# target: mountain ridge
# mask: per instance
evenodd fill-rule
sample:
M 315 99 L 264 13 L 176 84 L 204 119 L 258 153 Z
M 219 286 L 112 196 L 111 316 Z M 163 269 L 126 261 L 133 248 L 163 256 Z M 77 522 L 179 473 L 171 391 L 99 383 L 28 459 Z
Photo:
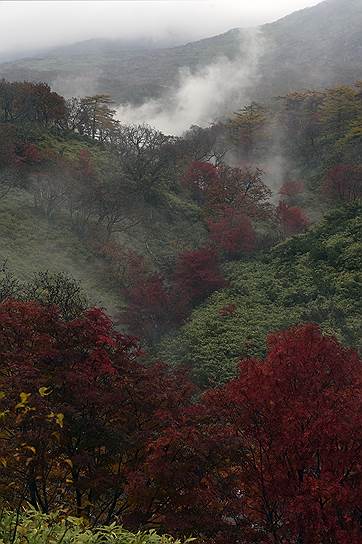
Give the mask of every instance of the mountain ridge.
M 124 102 L 141 103 L 146 100 L 161 97 L 165 89 L 177 85 L 180 69 L 187 67 L 192 73 L 222 57 L 236 59 L 240 54 L 248 29 L 233 28 L 222 34 L 172 47 L 144 47 L 139 43 L 127 48 L 124 40 L 92 39 L 56 49 L 39 57 L 21 59 L 0 64 L 0 77 L 11 80 L 45 81 L 54 87 L 60 94 L 75 95 L 102 93 L 110 94 L 117 104 Z M 272 23 L 259 26 L 265 45 L 259 60 L 259 79 L 251 94 L 257 99 L 264 99 L 304 88 L 322 88 L 352 82 L 362 78 L 362 3 L 358 0 L 326 0 L 322 3 L 292 13 Z

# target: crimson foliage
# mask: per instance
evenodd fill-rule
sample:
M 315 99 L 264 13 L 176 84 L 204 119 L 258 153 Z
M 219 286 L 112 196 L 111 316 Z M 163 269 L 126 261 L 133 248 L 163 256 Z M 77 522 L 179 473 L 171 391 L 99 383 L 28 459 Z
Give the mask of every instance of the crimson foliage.
M 251 253 L 255 247 L 255 240 L 256 238 L 254 229 L 250 220 L 247 216 L 236 212 L 232 208 L 221 218 L 216 220 L 208 219 L 209 236 L 216 248 L 223 252 L 228 256 L 235 257 L 242 252 Z
M 180 254 L 176 263 L 173 283 L 174 287 L 178 293 L 182 293 L 182 297 L 190 301 L 192 306 L 201 302 L 213 292 L 225 286 L 225 280 L 219 267 L 217 254 L 213 249 L 205 247 L 197 250 L 186 252 Z
M 0 318 L 1 402 L 3 406 L 2 440 L 0 457 L 2 461 L 1 488 L 2 496 L 14 507 L 27 500 L 36 508 L 47 513 L 56 508 L 66 508 L 70 513 L 87 515 L 96 522 L 108 522 L 115 518 L 130 526 L 135 523 L 141 525 L 157 515 L 157 506 L 150 503 L 143 509 L 133 495 L 134 473 L 145 462 L 149 443 L 177 418 L 181 407 L 188 402 L 193 388 L 181 373 L 171 375 L 166 366 L 158 364 L 146 368 L 140 361 L 142 353 L 136 340 L 116 332 L 111 322 L 101 310 L 91 309 L 78 319 L 67 321 L 61 319 L 56 308 L 8 300 L 0 305 Z
M 317 326 L 310 324 L 271 335 L 268 342 L 268 355 L 264 361 L 252 360 L 241 361 L 239 376 L 220 389 L 207 392 L 198 405 L 186 410 L 182 426 L 171 429 L 155 442 L 147 465 L 154 482 L 163 487 L 169 484 L 170 501 L 164 524 L 177 532 L 189 530 L 224 544 L 251 542 L 289 544 L 357 544 L 361 542 L 362 480 L 361 452 L 362 434 L 361 430 L 362 398 L 361 362 L 353 351 L 344 348 L 333 338 L 323 336 Z
M 110 321 L 100 310 L 92 309 L 76 320 L 64 322 L 54 308 L 8 300 L 0 305 L 0 336 L 2 411 L 1 494 L 13 507 L 26 500 L 45 513 L 61 506 L 71 513 L 87 515 L 95 522 L 117 520 L 129 528 L 153 526 L 178 534 L 192 533 L 211 543 L 358 544 L 361 540 L 362 487 L 361 446 L 362 383 L 361 362 L 353 351 L 344 348 L 333 338 L 323 336 L 316 325 L 305 325 L 269 336 L 266 360 L 245 360 L 241 362 L 239 376 L 221 388 L 206 392 L 199 402 L 192 404 L 193 388 L 182 373 L 170 373 L 164 365 L 145 366 L 140 363 L 141 352 L 136 340 L 115 332 Z
M 183 179 L 183 184 L 190 189 L 195 199 L 201 204 L 205 202 L 208 191 L 210 187 L 219 182 L 219 176 L 217 167 L 210 163 L 201 161 L 193 161 L 190 165 Z
M 214 215 L 215 213 L 222 216 L 231 208 L 248 215 L 251 217 L 264 217 L 268 215 L 269 207 L 268 202 L 271 192 L 262 180 L 263 172 L 259 169 L 253 170 L 247 167 L 243 168 L 230 167 L 226 165 L 218 166 L 218 167 L 206 162 L 193 162 L 190 166 L 184 178 L 184 184 L 191 189 L 194 196 L 198 202 L 204 206 L 207 215 Z
M 302 209 L 296 206 L 290 206 L 282 200 L 278 205 L 276 209 L 276 217 L 280 227 L 281 231 L 284 236 L 288 236 L 300 233 L 306 230 L 309 223 L 309 221 Z
M 166 331 L 168 327 L 177 321 L 177 309 L 173 304 L 174 300 L 167 286 L 164 278 L 158 274 L 144 274 L 143 277 L 138 274 L 136 283 L 135 283 L 123 291 L 127 302 L 127 306 L 120 316 L 121 322 L 125 324 L 135 334 L 145 339 L 151 344 L 159 340 L 161 335 Z
M 139 261 L 137 269 L 131 266 L 129 270 L 131 274 L 129 285 L 123 291 L 127 306 L 121 313 L 120 318 L 121 323 L 125 324 L 133 333 L 143 338 L 150 344 L 157 342 L 163 334 L 183 320 L 193 308 L 213 292 L 221 288 L 226 284 L 219 266 L 218 255 L 214 249 L 206 247 L 196 250 L 182 253 L 178 256 L 173 274 L 167 279 L 160 274 L 149 272 L 143 262 Z

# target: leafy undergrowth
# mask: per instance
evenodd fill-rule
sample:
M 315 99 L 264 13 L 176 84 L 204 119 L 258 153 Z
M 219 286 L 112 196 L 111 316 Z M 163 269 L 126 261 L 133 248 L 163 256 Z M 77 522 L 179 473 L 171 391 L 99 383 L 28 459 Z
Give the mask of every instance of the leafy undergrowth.
M 121 544 L 181 544 L 181 541 L 165 535 L 160 536 L 154 531 L 132 533 L 114 524 L 108 526 L 91 529 L 83 519 L 69 516 L 65 517 L 57 513 L 46 515 L 32 510 L 28 510 L 20 515 L 18 519 L 15 513 L 2 514 L 0 518 L 0 544 L 104 544 L 108 543 Z M 182 540 L 183 544 L 190 543 L 193 539 Z
M 361 328 L 360 312 L 361 274 L 361 207 L 357 204 L 330 213 L 322 222 L 303 235 L 296 236 L 277 246 L 263 258 L 240 261 L 225 265 L 225 272 L 229 284 L 227 288 L 212 295 L 207 303 L 194 310 L 191 317 L 176 335 L 170 335 L 164 338 L 160 350 L 163 359 L 172 362 L 190 364 L 195 378 L 202 386 L 218 385 L 230 379 L 235 373 L 237 362 L 241 357 L 262 357 L 265 352 L 265 339 L 270 332 L 304 322 L 314 322 L 320 324 L 325 333 L 333 335 L 348 345 L 359 347 Z

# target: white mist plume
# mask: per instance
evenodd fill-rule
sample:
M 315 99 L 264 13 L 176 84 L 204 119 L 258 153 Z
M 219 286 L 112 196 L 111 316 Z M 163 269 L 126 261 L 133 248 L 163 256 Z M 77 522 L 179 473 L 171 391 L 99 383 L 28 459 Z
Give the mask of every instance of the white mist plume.
M 187 68 L 180 70 L 178 85 L 161 98 L 148 101 L 140 106 L 135 107 L 129 104 L 121 105 L 117 111 L 117 116 L 122 124 L 137 124 L 146 123 L 168 134 L 180 135 L 192 125 L 207 126 L 214 120 L 234 111 L 235 108 L 239 108 L 250 99 L 248 92 L 256 80 L 258 70 L 258 62 L 264 47 L 263 39 L 258 28 L 243 32 L 243 42 L 240 35 L 240 54 L 233 60 L 223 57 L 219 58 L 209 65 L 193 73 Z

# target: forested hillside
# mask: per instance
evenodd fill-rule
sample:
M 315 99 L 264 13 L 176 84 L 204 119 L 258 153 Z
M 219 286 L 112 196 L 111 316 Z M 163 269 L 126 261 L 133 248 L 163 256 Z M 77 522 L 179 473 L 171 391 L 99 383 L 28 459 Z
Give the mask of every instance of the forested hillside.
M 172 337 L 163 341 L 162 352 L 164 360 L 190 364 L 195 378 L 202 386 L 217 385 L 226 381 L 235 374 L 239 357 L 261 357 L 265 354 L 266 339 L 269 332 L 283 329 L 301 322 L 318 322 L 324 331 L 335 336 L 344 343 L 361 348 L 361 250 L 362 210 L 360 204 L 335 210 L 306 234 L 300 235 L 278 245 L 267 255 L 227 264 L 224 269 L 227 281 L 227 288 L 214 294 L 206 305 L 195 310 L 176 338 Z
M 124 126 L 115 120 L 110 99 L 106 95 L 65 100 L 43 84 L 4 82 L 0 86 L 2 117 L 1 187 L 2 259 L 19 280 L 29 281 L 32 274 L 43 271 L 69 273 L 81 282 L 91 303 L 97 303 L 122 318 L 132 331 L 154 344 L 173 322 L 177 327 L 205 297 L 225 283 L 220 267 L 223 262 L 257 255 L 289 236 L 303 231 L 329 208 L 358 200 L 361 193 L 361 86 L 341 87 L 322 92 L 293 93 L 272 103 L 247 105 L 228 121 L 203 129 L 194 127 L 182 137 L 169 137 L 147 126 Z M 125 301 L 128 305 L 125 312 L 119 313 Z M 152 304 L 155 289 L 158 295 Z
M 35 542 L 95 542 L 166 543 L 195 537 L 200 544 L 359 544 L 361 537 L 362 486 L 361 469 L 361 362 L 359 358 L 361 319 L 362 92 L 360 83 L 316 91 L 302 91 L 243 106 L 229 118 L 205 129 L 195 126 L 180 137 L 166 135 L 147 125 L 124 125 L 116 119 L 111 98 L 107 94 L 65 99 L 44 83 L 0 81 L 0 364 L 0 477 L 0 536 L 6 544 L 23 543 L 27 531 Z

